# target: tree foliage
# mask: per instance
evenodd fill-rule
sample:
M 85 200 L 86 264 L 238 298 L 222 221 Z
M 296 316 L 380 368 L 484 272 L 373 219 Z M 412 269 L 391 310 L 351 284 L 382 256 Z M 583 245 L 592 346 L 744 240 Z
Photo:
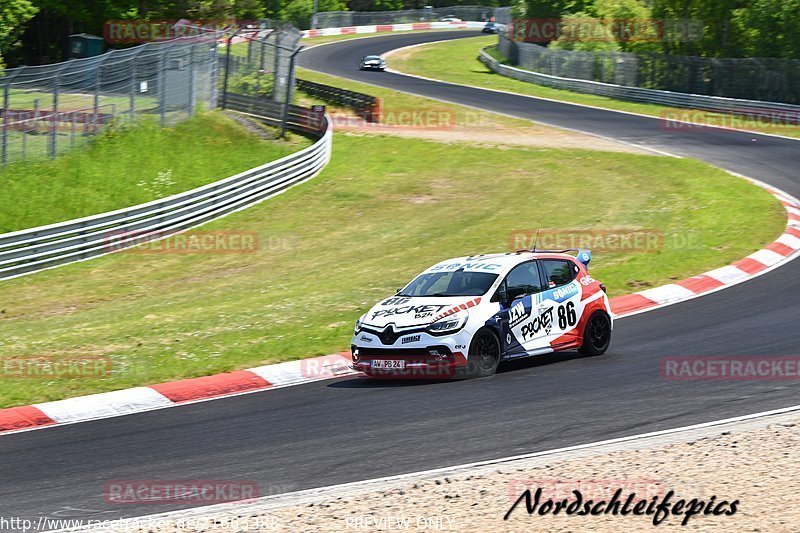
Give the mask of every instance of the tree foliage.
M 656 51 L 684 55 L 697 55 L 711 57 L 755 57 L 800 58 L 800 0 L 535 0 L 515 0 L 512 13 L 515 18 L 574 18 L 578 16 L 588 16 L 604 21 L 604 25 L 611 29 L 620 51 Z M 637 35 L 635 39 L 625 39 L 620 32 L 614 31 L 609 20 L 652 20 L 653 27 L 637 30 L 645 33 Z M 568 43 L 560 38 L 554 46 L 576 49 L 589 49 L 598 46 L 587 41 Z M 646 34 L 657 30 L 656 34 Z
M 0 68 L 3 68 L 3 54 L 18 45 L 18 39 L 24 28 L 24 24 L 36 14 L 37 8 L 28 0 L 0 0 Z

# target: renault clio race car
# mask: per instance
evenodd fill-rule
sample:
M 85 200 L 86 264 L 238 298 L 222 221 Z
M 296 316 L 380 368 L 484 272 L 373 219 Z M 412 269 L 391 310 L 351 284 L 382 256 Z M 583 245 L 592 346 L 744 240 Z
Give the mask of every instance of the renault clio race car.
M 353 369 L 375 376 L 448 378 L 453 377 L 480 377 L 494 374 L 501 361 L 565 350 L 577 349 L 583 355 L 600 355 L 606 351 L 610 343 L 613 322 L 605 287 L 587 273 L 592 252 L 586 250 L 528 251 L 454 258 L 436 264 L 424 271 L 394 295 L 378 303 L 357 320 L 351 343 Z

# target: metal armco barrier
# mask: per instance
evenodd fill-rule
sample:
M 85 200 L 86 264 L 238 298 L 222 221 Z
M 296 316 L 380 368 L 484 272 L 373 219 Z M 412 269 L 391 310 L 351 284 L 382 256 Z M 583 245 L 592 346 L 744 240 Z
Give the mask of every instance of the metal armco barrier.
M 381 99 L 373 96 L 318 83 L 297 79 L 296 84 L 297 89 L 309 95 L 314 96 L 319 98 L 327 103 L 354 110 L 356 114 L 370 122 L 380 122 L 381 110 Z
M 502 64 L 488 54 L 482 48 L 478 59 L 495 73 L 522 81 L 533 83 L 553 88 L 598 95 L 623 100 L 656 104 L 672 107 L 688 108 L 720 113 L 749 114 L 768 117 L 777 116 L 782 120 L 792 123 L 800 123 L 800 106 L 789 104 L 701 95 L 611 84 L 586 80 L 560 77 L 525 70 Z
M 288 120 L 290 129 L 315 134 L 318 138 L 314 144 L 298 152 L 224 179 L 181 193 L 144 204 L 70 221 L 13 232 L 0 235 L 0 279 L 13 277 L 105 254 L 177 233 L 255 204 L 295 184 L 313 177 L 328 163 L 331 154 L 332 130 L 325 116 L 291 105 Z M 230 94 L 231 107 L 272 125 L 281 123 L 280 105 L 269 101 Z

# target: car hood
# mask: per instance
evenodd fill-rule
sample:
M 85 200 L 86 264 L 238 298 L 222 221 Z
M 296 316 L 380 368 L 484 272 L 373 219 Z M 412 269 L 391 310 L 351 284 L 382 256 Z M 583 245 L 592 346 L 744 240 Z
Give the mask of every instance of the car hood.
M 470 296 L 458 297 L 413 297 L 393 296 L 382 301 L 371 308 L 366 314 L 363 320 L 364 325 L 382 328 L 391 323 L 398 328 L 427 325 L 445 316 L 466 310 L 476 305 L 481 301 L 481 297 Z

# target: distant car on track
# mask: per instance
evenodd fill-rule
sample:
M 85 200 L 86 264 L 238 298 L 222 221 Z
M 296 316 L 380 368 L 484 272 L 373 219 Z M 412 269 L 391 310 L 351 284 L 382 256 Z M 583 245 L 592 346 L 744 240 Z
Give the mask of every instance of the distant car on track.
M 541 251 L 543 250 L 462 257 L 443 261 L 424 271 L 393 296 L 384 299 L 357 320 L 351 343 L 354 369 L 373 376 L 428 377 L 479 377 L 493 374 L 501 361 L 565 350 L 577 349 L 583 355 L 600 355 L 606 351 L 610 343 L 613 322 L 605 287 L 587 273 L 592 252 L 585 250 Z
M 442 22 L 462 22 L 462 19 L 458 18 L 454 16 L 449 15 L 447 16 L 441 17 L 440 20 Z
M 499 25 L 494 22 L 487 22 L 483 28 L 482 29 L 482 33 L 488 33 L 495 34 L 499 33 Z
M 360 70 L 384 70 L 387 65 L 386 61 L 379 56 L 375 55 L 370 55 L 362 58 L 359 65 Z

